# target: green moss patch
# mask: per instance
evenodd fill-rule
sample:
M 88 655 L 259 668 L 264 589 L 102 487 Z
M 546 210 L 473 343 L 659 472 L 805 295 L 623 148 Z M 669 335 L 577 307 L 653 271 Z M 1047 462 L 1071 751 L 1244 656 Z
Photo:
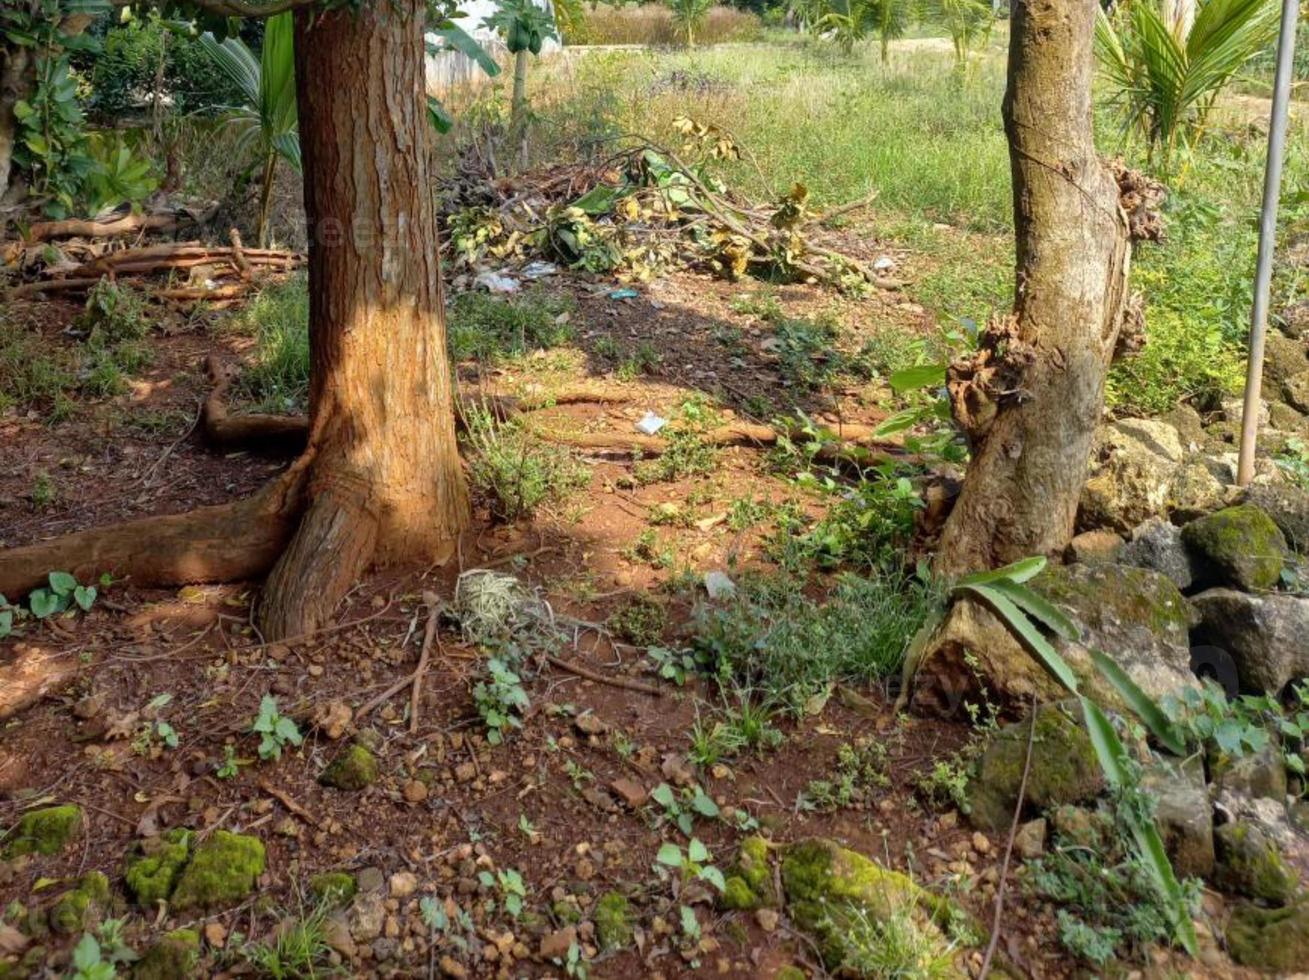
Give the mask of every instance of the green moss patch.
M 54 855 L 60 852 L 81 833 L 83 826 L 83 810 L 78 806 L 69 804 L 30 811 L 22 816 L 9 837 L 5 850 L 6 857 L 15 857 L 29 854 Z
M 172 908 L 177 911 L 192 909 L 217 909 L 227 907 L 244 899 L 253 891 L 258 877 L 265 870 L 265 847 L 258 838 L 219 830 L 195 847 L 191 860 L 182 871 L 172 895 Z
M 1285 861 L 1275 841 L 1256 826 L 1242 821 L 1223 825 L 1215 830 L 1217 861 L 1214 879 L 1216 885 L 1227 891 L 1281 905 L 1291 899 L 1298 885 L 1298 875 Z
M 1274 521 L 1261 509 L 1250 503 L 1221 510 L 1187 524 L 1182 531 L 1182 540 L 1188 550 L 1201 564 L 1204 575 L 1209 584 L 1227 584 L 1246 591 L 1271 590 L 1279 581 L 1287 549 L 1285 539 Z
M 612 891 L 603 895 L 597 900 L 592 916 L 601 949 L 607 951 L 625 948 L 632 943 L 634 932 L 634 916 L 627 898 L 621 892 Z
M 353 899 L 358 889 L 357 881 L 352 874 L 342 871 L 330 871 L 315 875 L 309 879 L 309 893 L 316 902 L 337 906 L 343 906 Z
M 200 938 L 198 933 L 191 929 L 179 929 L 165 934 L 135 965 L 131 975 L 134 980 L 181 980 L 195 976 L 200 953 Z
M 97 870 L 82 877 L 75 888 L 61 896 L 51 909 L 49 915 L 50 926 L 55 932 L 67 935 L 91 929 L 103 919 L 111 907 L 110 885 L 107 876 Z
M 1226 939 L 1232 958 L 1241 965 L 1279 974 L 1293 973 L 1302 970 L 1309 961 L 1309 896 L 1293 905 L 1278 909 L 1266 909 L 1244 903 L 1235 909 L 1227 928 Z
M 345 747 L 319 776 L 319 782 L 325 785 L 348 791 L 358 791 L 372 784 L 378 777 L 377 761 L 371 751 L 362 745 L 356 743 Z
M 180 873 L 189 857 L 193 832 L 183 829 L 174 829 L 152 838 L 148 838 L 141 843 L 139 855 L 129 860 L 125 873 L 127 887 L 139 904 L 148 908 L 169 898 Z
M 720 902 L 725 908 L 737 910 L 751 910 L 766 906 L 775 906 L 777 902 L 769 856 L 769 845 L 764 838 L 756 835 L 743 839 L 736 864 L 729 870 Z

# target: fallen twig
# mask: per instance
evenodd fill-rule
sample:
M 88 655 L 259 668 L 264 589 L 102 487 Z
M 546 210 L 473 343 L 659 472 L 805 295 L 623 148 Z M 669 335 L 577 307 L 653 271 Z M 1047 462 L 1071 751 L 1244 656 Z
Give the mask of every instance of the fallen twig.
M 664 692 L 658 687 L 625 678 L 604 675 L 578 665 L 564 661 L 552 655 L 546 655 L 545 660 L 557 668 L 587 680 L 606 685 L 634 691 L 656 697 L 662 697 Z
M 419 661 L 412 676 L 412 683 L 410 705 L 410 735 L 417 734 L 422 679 L 428 664 L 430 652 L 434 641 L 439 645 L 438 623 L 441 601 L 435 593 L 426 590 L 423 594 L 423 601 L 427 611 L 427 621 Z
M 260 778 L 258 785 L 260 789 L 280 802 L 286 809 L 312 826 L 318 827 L 319 821 L 312 813 L 282 790 L 272 785 L 270 781 L 265 778 Z

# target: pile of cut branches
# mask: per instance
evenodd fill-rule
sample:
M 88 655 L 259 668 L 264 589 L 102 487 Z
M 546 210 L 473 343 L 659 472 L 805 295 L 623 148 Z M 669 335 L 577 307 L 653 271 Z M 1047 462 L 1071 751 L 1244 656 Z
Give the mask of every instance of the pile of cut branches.
M 719 128 L 681 118 L 677 125 L 686 141 L 680 153 L 636 137 L 626 139 L 623 149 L 603 160 L 552 168 L 502 180 L 483 169 L 485 159 L 465 156 L 440 195 L 448 234 L 445 247 L 456 268 L 478 273 L 541 259 L 577 271 L 614 275 L 623 280 L 644 281 L 675 268 L 698 268 L 735 280 L 750 274 L 779 281 L 818 281 L 850 291 L 899 288 L 901 282 L 881 276 L 854 257 L 820 244 L 822 223 L 871 204 L 875 195 L 819 215 L 810 211 L 807 188 L 798 182 L 779 200 L 766 204 L 750 201 L 715 175 L 712 162 L 741 156 L 735 140 Z

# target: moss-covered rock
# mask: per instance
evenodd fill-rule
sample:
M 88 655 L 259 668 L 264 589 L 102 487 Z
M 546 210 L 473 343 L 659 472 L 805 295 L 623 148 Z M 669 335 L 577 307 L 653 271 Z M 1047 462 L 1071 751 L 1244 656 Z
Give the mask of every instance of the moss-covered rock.
M 1309 896 L 1292 905 L 1275 909 L 1267 909 L 1249 904 L 1241 904 L 1233 912 L 1226 931 L 1227 946 L 1233 959 L 1239 964 L 1268 972 L 1283 974 L 1301 972 L 1309 961 Z
M 179 875 L 188 860 L 193 833 L 183 828 L 175 828 L 160 835 L 143 840 L 136 855 L 129 859 L 125 872 L 126 885 L 136 901 L 143 907 L 150 908 L 169 898 Z
M 771 865 L 769 859 L 769 844 L 763 837 L 753 835 L 743 840 L 736 863 L 729 869 L 720 902 L 726 909 L 741 910 L 751 910 L 777 904 Z
M 54 855 L 58 853 L 81 833 L 83 826 L 83 812 L 81 807 L 69 804 L 29 811 L 22 816 L 6 842 L 5 857 L 15 857 L 29 854 Z
M 1288 790 L 1286 766 L 1282 749 L 1279 745 L 1271 743 L 1258 751 L 1236 756 L 1217 750 L 1209 753 L 1210 778 L 1217 792 L 1228 792 L 1239 796 L 1274 799 L 1280 802 L 1285 800 Z
M 796 924 L 813 937 L 827 967 L 835 973 L 858 976 L 874 974 L 870 964 L 880 963 L 882 970 L 892 966 L 883 959 L 890 934 L 912 941 L 897 943 L 913 961 L 893 964 L 897 976 L 944 969 L 975 937 L 965 936 L 967 916 L 948 901 L 916 885 L 910 878 L 828 840 L 813 839 L 788 846 L 781 862 L 781 876 L 789 915 Z
M 134 980 L 185 980 L 197 975 L 197 966 L 200 954 L 200 938 L 198 933 L 191 929 L 178 929 L 165 934 L 145 954 L 134 966 L 131 975 Z
M 1187 524 L 1182 531 L 1183 542 L 1198 562 L 1203 584 L 1228 585 L 1247 591 L 1269 590 L 1278 583 L 1287 551 L 1285 538 L 1275 522 L 1261 509 L 1251 504 L 1242 504 L 1221 510 Z
M 1215 831 L 1216 864 L 1213 884 L 1226 891 L 1280 905 L 1288 901 L 1294 894 L 1298 884 L 1298 875 L 1285 861 L 1276 842 L 1255 823 L 1236 821 L 1218 827 Z
M 316 902 L 337 906 L 344 906 L 354 897 L 358 889 L 358 884 L 353 874 L 343 871 L 330 871 L 314 875 L 309 880 L 309 893 Z
M 792 964 L 788 964 L 780 969 L 774 976 L 774 980 L 808 980 L 808 976 L 803 969 Z
M 1089 738 L 1069 701 L 1042 706 L 1037 712 L 1025 798 L 1025 803 L 1041 809 L 1092 800 L 1104 789 L 1104 778 Z M 1022 779 L 1031 725 L 1031 718 L 1002 728 L 990 738 L 970 776 L 967 791 L 972 823 L 984 829 L 996 831 L 1008 828 L 1012 820 Z
M 319 782 L 325 785 L 348 791 L 358 791 L 372 784 L 378 778 L 378 769 L 376 760 L 372 752 L 362 744 L 354 743 L 343 748 L 328 766 L 319 776 Z
M 98 871 L 92 871 L 81 878 L 75 888 L 61 896 L 50 909 L 49 918 L 50 927 L 57 933 L 67 935 L 90 930 L 107 916 L 112 904 L 109 881 L 106 875 Z
M 256 880 L 265 869 L 265 848 L 257 837 L 219 830 L 194 848 L 191 860 L 182 871 L 172 894 L 172 908 L 177 911 L 192 909 L 220 909 L 241 901 L 254 890 Z
M 634 916 L 629 902 L 626 896 L 615 890 L 601 896 L 597 901 L 592 914 L 592 918 L 601 949 L 607 951 L 625 948 L 632 943 L 634 932 Z

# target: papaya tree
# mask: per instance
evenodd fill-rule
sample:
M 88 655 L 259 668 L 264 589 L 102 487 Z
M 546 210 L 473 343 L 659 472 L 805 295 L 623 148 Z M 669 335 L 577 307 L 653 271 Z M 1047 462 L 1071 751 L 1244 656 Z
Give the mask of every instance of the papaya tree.
M 528 119 L 527 76 L 530 57 L 539 55 L 546 40 L 557 37 L 552 15 L 531 0 L 498 0 L 496 12 L 484 21 L 485 26 L 497 32 L 514 58 L 514 70 L 508 143 L 512 152 L 517 155 L 519 167 L 525 169 L 528 164 Z
M 431 15 L 425 0 L 330 0 L 199 0 L 191 6 L 220 18 L 294 13 L 295 73 L 308 231 L 311 365 L 308 442 L 302 455 L 264 489 L 236 502 L 100 528 L 0 552 L 0 593 L 21 593 L 40 585 L 49 569 L 65 569 L 81 576 L 108 572 L 142 586 L 256 579 L 267 574 L 257 618 L 266 639 L 304 635 L 321 626 L 362 572 L 375 563 L 432 562 L 451 552 L 470 511 L 456 443 L 451 371 L 447 355 L 430 146 L 432 135 L 424 88 L 424 33 Z

